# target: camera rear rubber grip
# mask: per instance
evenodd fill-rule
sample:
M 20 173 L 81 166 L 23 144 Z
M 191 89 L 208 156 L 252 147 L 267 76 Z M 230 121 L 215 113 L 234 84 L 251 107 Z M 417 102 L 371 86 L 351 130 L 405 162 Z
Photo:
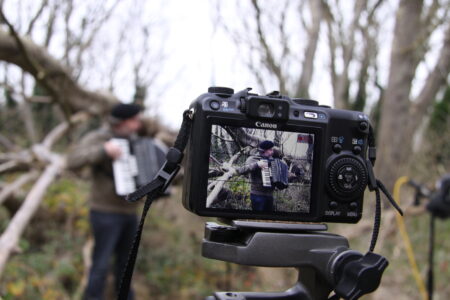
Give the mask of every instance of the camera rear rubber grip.
M 364 191 L 367 185 L 367 172 L 365 166 L 357 159 L 350 157 L 340 157 L 330 163 L 329 172 L 328 185 L 333 197 L 337 197 L 338 200 L 345 201 L 349 201 L 361 195 Z

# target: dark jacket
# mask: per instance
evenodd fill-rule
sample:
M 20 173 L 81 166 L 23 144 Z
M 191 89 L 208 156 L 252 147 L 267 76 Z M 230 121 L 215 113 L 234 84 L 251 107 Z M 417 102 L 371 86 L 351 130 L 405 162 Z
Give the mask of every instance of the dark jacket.
M 131 204 L 125 201 L 123 197 L 117 195 L 115 191 L 112 163 L 112 159 L 108 157 L 102 145 L 114 136 L 110 128 L 104 127 L 87 134 L 80 143 L 72 148 L 69 153 L 67 161 L 69 168 L 74 170 L 79 169 L 85 166 L 89 166 L 92 178 L 89 199 L 90 208 L 96 211 L 129 214 L 136 214 L 137 203 Z

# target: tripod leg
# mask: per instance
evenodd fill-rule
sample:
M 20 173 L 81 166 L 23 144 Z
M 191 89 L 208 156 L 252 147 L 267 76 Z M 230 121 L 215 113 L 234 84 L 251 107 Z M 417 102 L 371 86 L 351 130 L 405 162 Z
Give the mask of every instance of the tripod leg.
M 298 269 L 299 275 L 298 284 L 302 285 L 312 295 L 312 299 L 317 300 L 322 300 L 322 299 L 326 300 L 333 289 L 321 276 L 319 276 L 317 272 L 312 268 L 302 267 L 304 268 Z

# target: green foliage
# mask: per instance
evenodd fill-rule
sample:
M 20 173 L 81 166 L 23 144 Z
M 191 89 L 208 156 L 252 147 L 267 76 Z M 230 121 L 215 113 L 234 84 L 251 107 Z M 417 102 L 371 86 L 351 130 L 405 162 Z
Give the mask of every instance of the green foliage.
M 5 299 L 47 299 L 51 300 L 70 299 L 78 286 L 84 270 L 82 255 L 82 248 L 88 235 L 87 211 L 85 202 L 86 192 L 85 184 L 69 178 L 65 178 L 57 181 L 50 187 L 44 200 L 41 211 L 27 228 L 23 237 L 19 242 L 20 254 L 11 257 L 6 266 L 4 273 L 4 280 L 0 284 L 0 294 Z
M 11 299 L 47 299 L 52 300 L 79 299 L 83 289 L 81 280 L 86 271 L 84 265 L 82 251 L 89 235 L 86 198 L 88 188 L 86 184 L 74 178 L 66 177 L 60 179 L 49 188 L 39 212 L 28 227 L 19 244 L 22 252 L 11 257 L 4 272 L 4 279 L 0 284 L 0 293 L 2 300 Z M 181 195 L 178 188 L 175 188 L 175 194 L 172 198 L 159 200 L 152 208 L 147 218 L 135 271 L 133 284 L 138 299 L 147 299 L 149 294 L 155 299 L 199 299 L 211 294 L 216 290 L 241 289 L 258 288 L 254 268 L 233 266 L 223 262 L 203 258 L 200 251 L 203 232 L 203 220 L 186 212 L 179 203 Z
M 450 159 L 450 86 L 448 86 L 441 100 L 436 102 L 423 138 L 423 142 L 420 151 L 416 153 L 411 167 L 414 176 L 419 180 L 424 180 L 428 181 L 444 173 L 449 171 Z
M 430 130 L 436 132 L 440 132 L 444 130 L 449 130 L 450 128 L 448 126 L 450 119 L 450 85 L 446 89 L 442 98 L 440 101 L 435 102 L 432 115 L 430 119 L 429 126 Z

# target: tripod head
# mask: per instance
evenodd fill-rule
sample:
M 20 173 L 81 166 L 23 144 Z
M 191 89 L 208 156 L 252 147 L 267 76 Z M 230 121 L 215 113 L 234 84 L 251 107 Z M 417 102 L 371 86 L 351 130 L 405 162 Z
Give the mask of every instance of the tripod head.
M 204 257 L 246 265 L 269 267 L 293 267 L 299 270 L 298 281 L 294 287 L 284 292 L 278 293 L 218 292 L 206 300 L 219 300 L 298 299 L 304 300 L 315 299 L 328 299 L 328 295 L 334 290 L 338 296 L 347 299 L 357 299 L 363 295 L 374 291 L 379 285 L 383 271 L 388 265 L 387 259 L 370 251 L 365 255 L 350 249 L 346 238 L 339 235 L 323 232 L 328 228 L 324 224 L 290 224 L 255 222 L 233 221 L 231 225 L 220 225 L 216 223 L 207 223 L 201 252 Z

